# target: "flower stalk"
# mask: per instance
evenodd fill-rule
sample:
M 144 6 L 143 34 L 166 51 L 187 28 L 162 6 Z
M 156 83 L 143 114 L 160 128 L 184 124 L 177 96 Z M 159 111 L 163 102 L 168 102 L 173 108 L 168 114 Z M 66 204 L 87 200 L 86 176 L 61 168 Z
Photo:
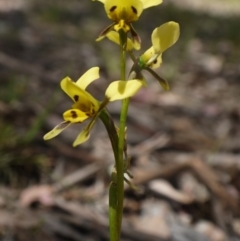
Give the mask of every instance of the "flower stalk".
M 118 222 L 118 227 L 119 239 L 120 237 L 121 228 L 122 222 L 123 205 L 124 193 L 124 156 L 125 136 L 126 122 L 129 103 L 129 98 L 122 100 L 122 106 L 120 118 L 119 134 L 118 151 L 118 157 L 116 161 L 117 179 L 117 188 L 118 194 L 117 192 L 118 204 L 117 212 Z M 126 82 L 126 58 L 127 38 L 127 34 L 122 30 L 119 31 L 120 45 L 120 59 L 121 79 Z

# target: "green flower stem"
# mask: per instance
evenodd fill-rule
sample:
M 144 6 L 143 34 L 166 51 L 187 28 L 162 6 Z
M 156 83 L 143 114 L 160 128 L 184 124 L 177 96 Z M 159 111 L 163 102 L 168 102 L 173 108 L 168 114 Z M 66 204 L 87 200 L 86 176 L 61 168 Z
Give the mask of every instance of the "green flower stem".
M 119 237 L 118 233 L 117 216 L 117 203 L 118 205 L 117 198 L 117 183 L 113 181 L 111 181 L 109 189 L 109 218 L 110 236 L 110 241 L 118 241 L 118 237 Z
M 128 111 L 129 99 L 125 99 L 122 103 L 122 108 L 120 118 L 119 136 L 118 145 L 118 158 L 116 159 L 117 179 L 117 194 L 118 204 L 117 208 L 118 226 L 118 234 L 119 234 L 118 238 L 120 239 L 122 220 L 123 209 L 124 189 L 124 161 L 123 157 L 125 144 L 125 132 L 127 113 Z M 126 54 L 127 34 L 122 30 L 119 31 L 120 41 L 120 58 L 121 76 L 121 80 L 126 80 Z
M 110 237 L 110 241 L 119 241 L 120 237 L 121 229 L 123 208 L 124 190 L 124 163 L 125 141 L 125 132 L 127 113 L 128 111 L 129 99 L 125 99 L 122 103 L 122 107 L 120 119 L 120 126 L 118 134 L 114 124 L 114 123 L 110 115 L 106 109 L 102 110 L 99 116 L 106 128 L 111 142 L 114 155 L 116 161 L 115 166 L 116 169 L 112 172 L 111 181 L 109 189 L 109 215 Z M 120 56 L 121 76 L 121 80 L 126 80 L 126 52 L 127 34 L 123 31 L 119 31 L 120 39 Z M 103 107 L 105 106 L 103 103 Z

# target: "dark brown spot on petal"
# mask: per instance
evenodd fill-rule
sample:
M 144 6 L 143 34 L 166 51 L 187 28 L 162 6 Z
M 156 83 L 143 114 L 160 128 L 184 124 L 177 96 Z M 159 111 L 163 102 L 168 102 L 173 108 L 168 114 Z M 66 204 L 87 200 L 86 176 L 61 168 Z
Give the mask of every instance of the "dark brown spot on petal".
M 131 6 L 131 10 L 132 8 L 133 13 L 137 14 L 137 9 L 135 7 Z
M 113 12 L 117 7 L 118 6 L 113 6 L 110 8 L 110 12 Z
M 77 114 L 76 111 L 71 111 L 72 118 L 77 118 Z
M 157 59 L 152 63 L 155 64 L 157 63 Z
M 78 95 L 74 95 L 74 97 L 73 97 L 76 102 L 79 100 L 79 96 Z

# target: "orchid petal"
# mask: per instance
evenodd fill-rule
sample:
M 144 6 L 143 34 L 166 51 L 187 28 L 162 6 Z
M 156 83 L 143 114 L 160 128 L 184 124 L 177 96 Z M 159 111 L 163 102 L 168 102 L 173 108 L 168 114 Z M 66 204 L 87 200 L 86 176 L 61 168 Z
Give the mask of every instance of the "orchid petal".
M 81 144 L 85 142 L 89 139 L 90 135 L 90 133 L 95 124 L 97 119 L 99 115 L 99 113 L 97 113 L 91 121 L 80 133 L 75 140 L 73 144 L 74 147 Z
M 130 25 L 130 31 L 132 36 L 133 42 L 132 40 L 134 49 L 139 50 L 141 47 L 141 39 L 137 32 L 136 31 L 133 27 L 134 26 Z
M 162 0 L 141 0 L 141 1 L 143 5 L 143 9 L 144 9 L 154 6 L 158 5 L 162 3 Z
M 171 21 L 169 22 L 168 22 L 155 29 L 154 30 L 152 34 L 152 42 L 155 53 L 160 53 L 164 52 L 167 48 L 171 47 L 178 39 L 180 34 L 179 24 L 175 22 Z
M 143 86 L 143 82 L 140 80 L 139 80 L 135 79 L 137 80 L 121 81 L 122 80 L 112 82 L 108 87 L 105 94 L 107 98 L 111 101 L 119 100 L 131 97 L 137 93 L 139 89 Z
M 119 34 L 118 32 L 112 31 L 110 32 L 105 36 L 108 38 L 108 39 L 117 44 L 120 45 Z M 133 43 L 128 37 L 127 39 L 127 51 L 131 51 L 134 47 Z
M 76 147 L 76 146 L 81 144 L 85 142 L 89 139 L 90 135 L 90 132 L 86 129 L 84 128 L 79 134 L 75 140 L 73 144 L 74 147 Z
M 75 102 L 78 102 L 81 98 L 81 102 L 87 102 L 85 103 L 90 102 L 95 106 L 99 106 L 98 101 L 90 94 L 86 91 L 82 89 L 68 77 L 65 77 L 61 82 L 61 87 L 66 94 Z
M 147 67 L 146 70 L 153 75 L 160 84 L 165 91 L 168 91 L 169 89 L 169 85 L 167 81 L 168 80 L 166 80 L 162 77 L 157 74 L 157 73 L 153 71 L 151 67 Z
M 85 90 L 89 84 L 100 77 L 99 74 L 99 67 L 94 67 L 90 69 L 86 72 L 76 81 L 76 85 L 77 85 L 83 90 Z
M 114 27 L 116 23 L 113 23 L 107 27 L 101 32 L 99 36 L 96 40 L 97 42 L 103 40 L 110 31 L 112 31 L 112 30 Z
M 71 125 L 71 123 L 67 121 L 65 121 L 59 124 L 46 134 L 45 134 L 43 138 L 44 140 L 48 140 L 53 138 L 60 134 L 63 131 Z
M 87 119 L 88 118 L 90 117 L 84 112 L 78 109 L 70 109 L 63 113 L 63 116 L 64 120 L 72 123 L 80 123 Z
M 143 64 L 147 64 L 147 62 L 154 56 L 155 52 L 153 47 L 151 47 L 143 53 L 140 58 L 141 60 L 141 62 L 145 63 Z

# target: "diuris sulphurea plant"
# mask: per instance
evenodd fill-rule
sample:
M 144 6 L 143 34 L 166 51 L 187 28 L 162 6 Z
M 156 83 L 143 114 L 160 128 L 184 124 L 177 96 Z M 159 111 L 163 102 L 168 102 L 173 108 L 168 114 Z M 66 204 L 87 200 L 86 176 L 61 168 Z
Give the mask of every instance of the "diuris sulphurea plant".
M 115 164 L 112 173 L 109 188 L 109 215 L 110 241 L 120 241 L 121 232 L 124 194 L 124 179 L 131 187 L 135 186 L 125 178 L 124 174 L 130 175 L 128 169 L 130 157 L 128 157 L 126 147 L 126 123 L 130 98 L 136 94 L 142 88 L 148 86 L 142 72 L 147 71 L 152 74 L 165 90 L 169 90 L 169 86 L 166 80 L 158 75 L 154 70 L 160 67 L 162 63 L 163 53 L 177 41 L 180 33 L 179 24 L 172 21 L 163 24 L 153 30 L 151 37 L 152 46 L 137 56 L 136 57 L 132 50 L 139 51 L 141 47 L 141 42 L 140 37 L 137 32 L 133 27 L 132 23 L 138 21 L 143 11 L 150 7 L 155 7 L 162 3 L 162 0 L 97 0 L 103 4 L 107 16 L 112 22 L 107 28 L 102 31 L 97 39 L 98 42 L 105 37 L 119 46 L 119 61 L 120 71 L 118 80 L 109 80 L 109 85 L 106 90 L 104 99 L 100 102 L 86 90 L 89 84 L 99 79 L 99 67 L 93 67 L 86 71 L 77 81 L 73 81 L 70 77 L 65 77 L 60 83 L 61 89 L 73 100 L 73 105 L 63 113 L 63 121 L 43 136 L 45 141 L 54 138 L 66 129 L 73 125 L 77 125 L 81 126 L 83 122 L 89 120 L 88 124 L 82 128 L 80 132 L 76 134 L 76 138 L 73 143 L 73 147 L 79 145 L 85 142 L 89 139 L 91 131 L 98 119 L 102 121 L 107 131 L 112 147 L 115 160 Z M 107 103 L 122 100 L 122 106 L 120 116 L 119 127 L 114 123 L 113 119 L 107 109 Z M 126 64 L 127 54 L 131 57 L 133 64 L 127 79 L 126 77 Z

